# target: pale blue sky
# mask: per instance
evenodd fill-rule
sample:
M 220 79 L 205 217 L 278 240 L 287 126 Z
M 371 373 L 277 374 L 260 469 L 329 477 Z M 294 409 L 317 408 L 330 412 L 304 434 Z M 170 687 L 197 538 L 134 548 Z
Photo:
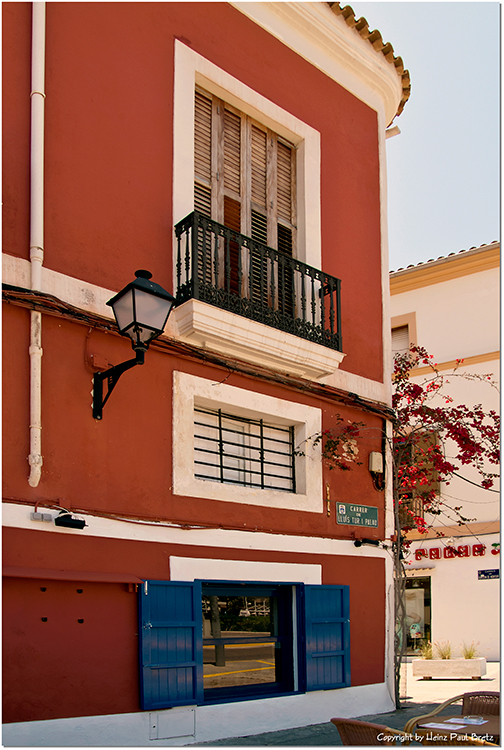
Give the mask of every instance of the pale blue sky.
M 418 2 L 388 1 L 353 2 L 348 0 L 357 17 L 365 16 L 371 29 L 378 29 L 402 59 L 411 76 L 411 97 L 396 122 L 402 134 L 387 140 L 389 243 L 390 270 L 395 270 L 499 239 L 500 199 L 499 149 L 500 145 L 500 61 L 499 57 L 500 7 L 499 2 Z

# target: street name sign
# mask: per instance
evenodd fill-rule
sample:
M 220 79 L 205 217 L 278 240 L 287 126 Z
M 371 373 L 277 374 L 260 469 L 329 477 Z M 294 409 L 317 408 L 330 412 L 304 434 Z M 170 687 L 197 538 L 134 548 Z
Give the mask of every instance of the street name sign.
M 336 502 L 337 518 L 337 524 L 364 526 L 374 528 L 378 528 L 378 510 L 376 507 L 350 503 L 342 503 Z

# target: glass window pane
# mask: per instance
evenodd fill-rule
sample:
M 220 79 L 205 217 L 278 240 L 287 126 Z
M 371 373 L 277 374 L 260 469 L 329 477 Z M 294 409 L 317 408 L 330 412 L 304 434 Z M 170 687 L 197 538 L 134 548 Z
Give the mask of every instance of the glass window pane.
M 276 682 L 280 661 L 281 643 L 276 639 L 276 597 L 222 596 L 203 596 L 202 604 L 203 616 L 203 651 L 204 689 L 239 687 L 271 684 Z
M 204 657 L 203 671 L 204 681 L 204 690 L 215 688 L 237 687 L 272 683 L 276 683 L 276 658 L 279 644 L 265 640 L 262 644 L 203 645 Z
M 162 331 L 166 322 L 171 306 L 169 301 L 155 295 L 136 289 L 135 290 L 136 319 L 139 324 L 151 327 Z

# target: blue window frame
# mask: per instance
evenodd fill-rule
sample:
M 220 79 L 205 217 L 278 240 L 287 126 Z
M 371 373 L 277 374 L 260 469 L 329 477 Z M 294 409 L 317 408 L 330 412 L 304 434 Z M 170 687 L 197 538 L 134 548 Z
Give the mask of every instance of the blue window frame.
M 349 587 L 277 583 L 193 582 L 149 581 L 140 590 L 140 640 L 142 709 L 147 710 L 174 706 L 226 701 L 350 686 Z M 251 616 L 255 618 L 254 622 L 246 620 Z

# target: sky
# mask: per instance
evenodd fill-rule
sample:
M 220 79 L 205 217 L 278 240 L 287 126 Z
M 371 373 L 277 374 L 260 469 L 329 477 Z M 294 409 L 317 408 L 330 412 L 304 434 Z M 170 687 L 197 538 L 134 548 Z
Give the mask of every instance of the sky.
M 379 29 L 384 41 L 392 44 L 396 56 L 400 56 L 411 76 L 411 95 L 401 115 L 394 120 L 402 133 L 386 140 L 388 195 L 389 269 L 395 270 L 488 243 L 499 239 L 500 201 L 500 121 L 500 61 L 499 57 L 500 7 L 499 2 L 415 2 L 391 1 L 349 2 L 357 17 L 365 16 L 371 30 Z

